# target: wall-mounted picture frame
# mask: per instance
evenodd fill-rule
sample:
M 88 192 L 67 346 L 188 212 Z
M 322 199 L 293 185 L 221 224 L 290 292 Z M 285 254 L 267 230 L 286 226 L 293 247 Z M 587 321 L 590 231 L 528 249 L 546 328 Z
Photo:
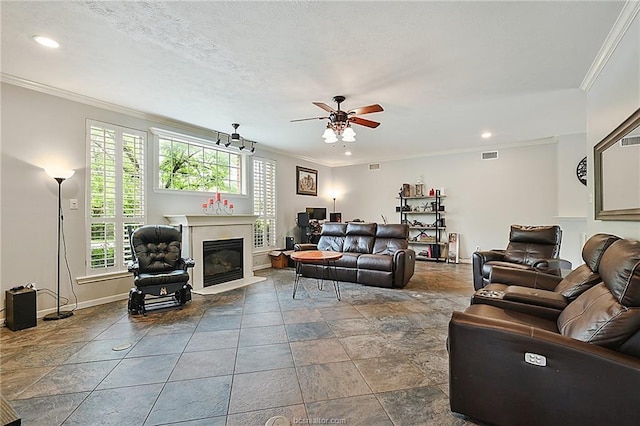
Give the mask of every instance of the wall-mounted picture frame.
M 296 166 L 296 186 L 297 190 L 296 193 L 300 195 L 304 195 L 317 196 L 317 186 L 318 172 L 319 171 L 299 166 Z

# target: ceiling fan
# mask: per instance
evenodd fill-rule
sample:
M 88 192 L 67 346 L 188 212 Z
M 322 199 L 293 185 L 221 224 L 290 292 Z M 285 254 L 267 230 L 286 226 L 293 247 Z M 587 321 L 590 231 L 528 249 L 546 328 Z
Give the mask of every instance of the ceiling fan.
M 323 137 L 327 143 L 337 142 L 337 137 L 342 135 L 342 140 L 346 142 L 355 141 L 355 133 L 351 127 L 351 123 L 360 125 L 371 128 L 377 128 L 381 123 L 359 117 L 360 115 L 378 112 L 382 112 L 383 108 L 378 104 L 374 104 L 345 111 L 340 109 L 340 105 L 346 98 L 340 95 L 332 97 L 337 104 L 337 109 L 334 109 L 322 102 L 314 102 L 312 103 L 330 114 L 327 116 L 290 120 L 294 122 L 320 119 L 321 120 L 325 119 L 329 120 L 326 127 Z

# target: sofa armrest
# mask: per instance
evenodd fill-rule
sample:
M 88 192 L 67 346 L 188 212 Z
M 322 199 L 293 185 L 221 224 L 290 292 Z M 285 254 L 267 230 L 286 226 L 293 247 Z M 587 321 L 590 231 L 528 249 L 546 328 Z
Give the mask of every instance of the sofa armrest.
M 534 327 L 455 311 L 449 324 L 450 398 L 451 410 L 484 422 L 494 424 L 542 425 L 551 424 L 575 425 L 582 424 L 636 424 L 640 398 L 636 385 L 640 382 L 640 359 Z M 543 360 L 534 355 L 544 356 L 545 366 L 534 364 Z M 527 362 L 526 353 L 534 354 L 528 358 L 533 363 Z
M 180 261 L 182 261 L 182 266 L 185 271 L 189 268 L 191 268 L 195 267 L 195 260 L 191 258 L 184 258 Z
M 298 243 L 294 245 L 294 251 L 302 251 L 313 250 L 317 250 L 317 244 L 305 243 Z
M 534 262 L 532 266 L 537 270 L 544 273 L 556 275 L 561 275 L 561 270 L 571 270 L 572 266 L 572 262 L 562 259 L 555 258 L 553 259 L 541 259 Z
M 500 261 L 504 260 L 504 250 L 492 250 L 488 251 L 477 251 L 472 254 L 472 268 L 474 289 L 478 290 L 484 287 L 486 284 L 485 280 L 483 276 L 483 266 L 486 262 L 491 261 Z
M 129 272 L 134 274 L 134 276 L 137 276 L 139 272 L 139 264 L 136 260 L 135 262 L 129 262 L 127 267 Z
M 398 288 L 404 288 L 414 274 L 415 268 L 415 251 L 412 249 L 398 249 L 393 255 L 394 274 L 393 281 L 393 287 Z
M 489 279 L 490 283 L 499 283 L 509 285 L 514 285 L 523 287 L 536 288 L 552 291 L 562 279 L 562 277 L 541 272 L 534 270 L 524 270 L 498 266 L 494 266 L 491 271 Z

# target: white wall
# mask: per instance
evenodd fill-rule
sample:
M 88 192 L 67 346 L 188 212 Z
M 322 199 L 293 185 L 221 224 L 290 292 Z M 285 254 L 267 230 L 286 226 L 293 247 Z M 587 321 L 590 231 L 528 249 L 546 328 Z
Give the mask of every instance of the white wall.
M 636 15 L 620 42 L 608 60 L 592 86 L 587 93 L 587 133 L 588 167 L 592 170 L 593 164 L 593 147 L 640 107 L 640 15 Z M 610 233 L 629 238 L 640 239 L 640 222 L 604 221 L 595 220 L 593 199 L 590 195 L 587 219 L 587 234 L 591 235 L 600 232 Z M 593 194 L 594 188 L 593 173 L 588 174 L 588 186 L 589 194 Z
M 57 165 L 76 170 L 75 175 L 63 183 L 62 190 L 67 257 L 73 279 L 86 275 L 85 180 L 86 146 L 84 121 L 88 118 L 146 131 L 153 126 L 207 138 L 206 130 L 184 124 L 147 118 L 141 113 L 126 114 L 73 101 L 8 84 L 2 84 L 2 135 L 1 182 L 2 219 L 1 226 L 1 287 L 3 299 L 5 290 L 14 286 L 34 282 L 40 288 L 56 289 L 57 183 L 45 174 L 43 167 Z M 284 246 L 284 237 L 294 233 L 296 213 L 308 206 L 330 207 L 332 201 L 328 195 L 332 178 L 330 168 L 262 150 L 258 143 L 255 155 L 277 160 L 277 189 L 281 202 L 278 208 L 277 232 L 279 245 Z M 149 131 L 147 149 L 147 223 L 165 223 L 164 214 L 201 213 L 201 205 L 210 196 L 198 194 L 183 194 L 153 190 L 153 136 Z M 79 302 L 106 301 L 125 296 L 132 284 L 131 277 L 75 286 Z M 296 165 L 318 170 L 319 197 L 295 195 Z M 252 198 L 248 196 L 230 196 L 226 196 L 235 206 L 234 213 L 252 213 Z M 55 308 L 55 298 L 39 291 L 37 310 L 41 312 Z M 61 295 L 74 301 L 63 262 L 63 272 L 61 280 Z M 69 210 L 69 201 L 72 197 L 79 202 L 79 210 Z M 253 263 L 270 263 L 267 255 Z M 251 157 L 248 157 L 248 177 L 252 174 Z M 248 193 L 252 194 L 252 180 L 248 178 Z
M 368 171 L 368 164 L 334 168 L 334 185 L 341 194 L 337 202 L 337 210 L 343 213 L 343 218 L 349 220 L 357 217 L 368 221 L 381 222 L 381 215 L 386 215 L 390 223 L 398 223 L 400 218 L 394 207 L 398 204 L 397 196 L 402 183 L 416 184 L 419 176 L 423 176 L 427 193 L 432 188 L 444 188 L 447 232 L 460 232 L 460 256 L 468 259 L 477 246 L 483 249 L 504 248 L 508 241 L 509 225 L 514 224 L 537 225 L 558 223 L 558 192 L 559 184 L 558 151 L 555 140 L 547 140 L 538 144 L 500 149 L 498 160 L 480 160 L 480 151 L 432 156 L 400 161 L 382 162 L 380 171 Z M 585 200 L 577 197 L 572 201 L 568 201 L 565 210 L 579 211 Z M 578 207 L 570 206 L 570 202 L 577 203 Z

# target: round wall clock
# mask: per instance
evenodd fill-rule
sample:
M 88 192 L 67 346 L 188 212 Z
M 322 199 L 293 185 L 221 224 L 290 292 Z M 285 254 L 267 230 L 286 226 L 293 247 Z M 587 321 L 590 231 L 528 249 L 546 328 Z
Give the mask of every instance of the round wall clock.
M 587 157 L 585 157 L 581 160 L 580 160 L 577 166 L 576 171 L 576 175 L 578 179 L 582 184 L 586 186 L 587 184 Z

